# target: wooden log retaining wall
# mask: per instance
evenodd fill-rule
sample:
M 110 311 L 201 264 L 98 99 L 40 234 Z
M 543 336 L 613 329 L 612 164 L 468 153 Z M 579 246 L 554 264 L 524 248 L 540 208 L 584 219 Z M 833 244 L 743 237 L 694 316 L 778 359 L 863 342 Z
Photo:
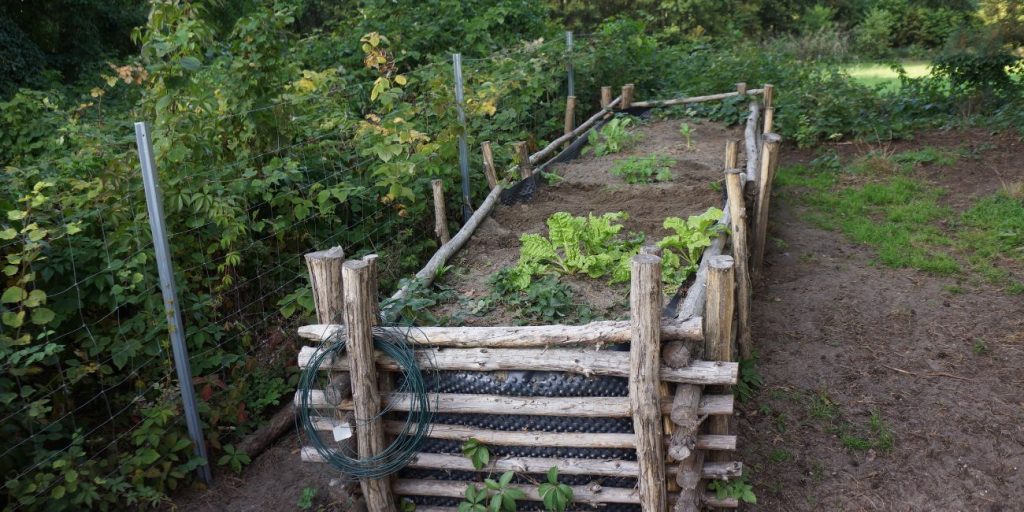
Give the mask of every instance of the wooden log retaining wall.
M 636 460 L 587 459 L 556 457 L 503 457 L 478 470 L 463 456 L 429 453 L 415 454 L 408 467 L 439 470 L 540 473 L 557 466 L 562 474 L 637 478 L 637 488 L 604 488 L 597 483 L 572 487 L 577 503 L 637 503 L 646 511 L 696 511 L 704 507 L 737 508 L 736 500 L 719 500 L 704 491 L 708 479 L 739 477 L 743 464 L 731 459 L 737 443 L 731 420 L 735 404 L 729 387 L 739 380 L 735 343 L 743 357 L 749 357 L 754 341 L 749 324 L 750 267 L 758 274 L 762 268 L 771 184 L 778 162 L 779 137 L 771 132 L 773 88 L 749 89 L 741 82 L 735 92 L 670 100 L 636 101 L 630 84 L 612 101 L 609 87 L 602 88 L 602 109 L 574 129 L 567 113 L 565 133 L 532 156 L 518 143 L 520 175 L 528 179 L 540 162 L 618 108 L 650 108 L 764 94 L 767 106 L 752 100 L 745 137 L 746 171 L 738 167 L 738 140 L 727 147 L 723 168 L 727 194 L 721 225 L 728 228 L 704 251 L 696 276 L 674 316 L 662 316 L 661 258 L 657 248 L 645 248 L 632 262 L 630 322 L 597 322 L 580 326 L 552 325 L 504 327 L 426 327 L 403 330 L 422 365 L 442 370 L 491 372 L 504 371 L 554 371 L 629 378 L 628 397 L 518 397 L 472 394 L 433 393 L 430 397 L 433 412 L 633 419 L 634 433 L 581 434 L 560 432 L 502 431 L 433 423 L 428 437 L 453 441 L 477 440 L 495 446 L 614 448 L 636 450 Z M 326 359 L 319 369 L 331 373 L 328 389 L 310 392 L 315 429 L 326 432 L 354 431 L 359 456 L 381 452 L 387 437 L 403 433 L 404 423 L 381 419 L 378 411 L 409 411 L 413 397 L 391 392 L 385 376 L 400 369 L 394 361 L 370 349 L 368 337 L 399 328 L 376 325 L 374 259 L 346 262 L 340 249 L 310 254 L 308 262 L 320 324 L 300 327 L 299 336 L 319 342 L 337 337 L 347 341 L 346 355 Z M 397 496 L 463 497 L 465 482 L 388 478 L 360 481 L 368 509 L 394 512 Z M 439 267 L 461 248 L 493 208 L 501 189 L 495 175 L 489 142 L 484 144 L 485 172 L 492 191 L 460 231 L 444 243 L 416 278 L 429 284 Z M 317 349 L 304 346 L 299 355 L 299 368 L 307 368 Z M 301 449 L 303 461 L 324 462 L 316 448 Z M 439 194 L 438 234 L 443 240 L 443 195 Z M 602 350 L 605 345 L 630 343 L 630 352 Z M 529 500 L 540 500 L 535 486 L 521 486 Z M 419 511 L 455 510 L 443 507 L 418 507 Z M 408 290 L 403 287 L 392 298 L 401 298 Z

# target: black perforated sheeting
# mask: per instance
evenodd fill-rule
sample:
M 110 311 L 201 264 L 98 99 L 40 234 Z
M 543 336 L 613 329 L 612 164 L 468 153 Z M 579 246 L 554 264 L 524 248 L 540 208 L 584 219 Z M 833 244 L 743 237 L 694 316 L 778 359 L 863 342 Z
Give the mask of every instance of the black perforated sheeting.
M 470 394 L 488 394 L 508 396 L 581 397 L 623 397 L 628 395 L 628 380 L 624 378 L 601 376 L 586 376 L 562 372 L 465 372 L 441 371 L 428 378 L 431 392 Z M 545 416 L 435 413 L 432 423 L 464 426 L 490 430 L 513 431 L 597 433 L 633 433 L 632 418 L 590 418 Z M 636 450 L 562 447 L 511 446 L 488 445 L 492 457 L 531 457 L 636 460 Z M 480 474 L 469 472 L 416 469 L 407 468 L 400 473 L 401 478 L 430 479 L 454 481 L 479 482 Z M 560 481 L 570 485 L 585 485 L 595 482 L 603 487 L 636 488 L 636 478 L 616 478 L 587 475 L 560 475 Z M 427 438 L 419 449 L 423 452 L 461 455 L 462 442 Z M 410 497 L 417 505 L 456 506 L 461 500 L 444 498 Z M 640 510 L 635 506 L 610 504 L 600 509 L 610 512 Z M 543 510 L 525 503 L 519 510 Z M 543 481 L 543 475 L 531 475 L 534 481 Z M 587 510 L 589 506 L 578 504 L 576 509 Z M 523 484 L 530 484 L 530 480 L 518 476 Z

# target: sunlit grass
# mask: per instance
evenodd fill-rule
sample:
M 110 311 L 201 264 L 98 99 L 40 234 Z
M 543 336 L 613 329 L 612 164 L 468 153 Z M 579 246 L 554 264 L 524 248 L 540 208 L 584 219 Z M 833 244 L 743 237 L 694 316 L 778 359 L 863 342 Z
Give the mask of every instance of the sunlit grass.
M 900 86 L 897 72 L 891 68 L 891 63 L 858 63 L 847 66 L 844 70 L 854 80 L 870 87 L 881 85 L 890 90 L 896 90 Z M 899 62 L 910 78 L 918 78 L 928 75 L 932 69 L 930 63 L 923 61 L 906 60 Z
M 918 150 L 892 154 L 868 154 L 844 165 L 832 160 L 830 165 L 792 166 L 780 169 L 776 184 L 792 192 L 811 208 L 807 218 L 824 228 L 841 232 L 853 240 L 875 248 L 879 263 L 896 268 L 913 268 L 940 275 L 973 274 L 1014 294 L 1024 293 L 1024 283 L 1014 276 L 1012 269 L 1024 263 L 1024 203 L 1011 185 L 1004 191 L 980 198 L 966 211 L 958 213 L 940 203 L 946 189 L 926 184 L 906 173 L 922 164 L 954 166 L 960 157 L 960 152 L 937 148 L 923 148 Z

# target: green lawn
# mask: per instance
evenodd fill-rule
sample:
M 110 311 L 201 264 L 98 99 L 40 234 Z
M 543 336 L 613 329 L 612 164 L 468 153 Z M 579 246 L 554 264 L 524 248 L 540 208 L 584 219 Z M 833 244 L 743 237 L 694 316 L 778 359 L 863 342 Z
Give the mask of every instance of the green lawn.
M 841 232 L 855 241 L 876 248 L 878 263 L 897 268 L 914 268 L 936 274 L 966 277 L 975 275 L 1014 294 L 1024 294 L 1024 283 L 1014 277 L 1007 267 L 1019 266 L 1024 260 L 1024 202 L 1007 190 L 981 198 L 965 211 L 958 213 L 940 204 L 945 189 L 924 183 L 912 173 L 921 164 L 953 166 L 962 155 L 957 150 L 926 148 L 894 154 L 871 153 L 842 164 L 835 159 L 824 159 L 811 166 L 798 165 L 781 168 L 776 182 L 784 193 L 791 193 L 809 207 L 808 219 L 824 228 Z
M 889 63 L 866 62 L 849 65 L 843 69 L 856 81 L 870 86 L 883 85 L 888 89 L 893 90 L 899 87 L 898 74 L 891 67 Z M 925 76 L 929 74 L 931 69 L 930 63 L 924 61 L 904 60 L 899 62 L 909 77 L 914 78 Z

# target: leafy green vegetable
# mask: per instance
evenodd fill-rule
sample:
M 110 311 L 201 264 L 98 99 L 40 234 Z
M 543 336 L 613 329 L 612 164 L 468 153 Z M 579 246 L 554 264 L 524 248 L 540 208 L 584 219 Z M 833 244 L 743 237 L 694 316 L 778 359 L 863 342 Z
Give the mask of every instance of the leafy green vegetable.
M 610 174 L 621 177 L 629 184 L 637 184 L 650 183 L 656 181 L 670 181 L 673 177 L 670 167 L 676 164 L 675 159 L 660 155 L 652 155 L 644 157 L 630 157 L 617 161 L 610 170 Z
M 657 243 L 663 249 L 666 256 L 670 253 L 677 255 L 681 260 L 681 268 L 687 275 L 696 269 L 703 250 L 712 244 L 712 238 L 726 231 L 725 226 L 716 223 L 722 218 L 723 213 L 720 209 L 712 207 L 700 215 L 692 216 L 685 220 L 678 217 L 670 217 L 665 219 L 663 226 L 676 232 L 674 235 L 669 235 Z
M 614 117 L 599 130 L 594 132 L 588 146 L 583 149 L 582 154 L 586 154 L 593 150 L 594 155 L 598 157 L 619 152 L 627 148 L 636 142 L 641 137 L 637 134 L 631 133 L 626 129 L 634 123 L 631 117 Z

